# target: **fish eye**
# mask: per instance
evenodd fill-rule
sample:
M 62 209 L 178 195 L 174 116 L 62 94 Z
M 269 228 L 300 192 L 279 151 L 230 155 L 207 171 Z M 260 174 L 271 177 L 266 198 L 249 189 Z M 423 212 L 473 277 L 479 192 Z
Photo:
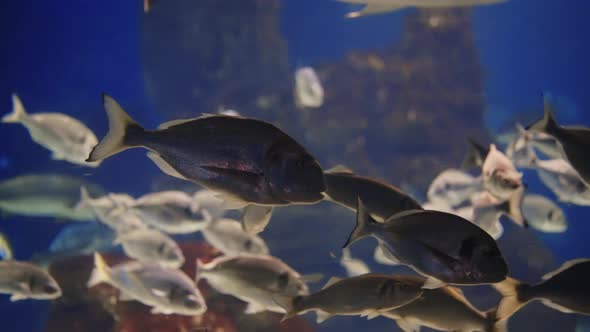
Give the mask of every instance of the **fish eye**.
M 250 239 L 249 239 L 244 242 L 244 249 L 250 251 L 252 249 L 253 245 L 253 241 Z
M 287 286 L 289 282 L 289 276 L 288 272 L 282 272 L 278 277 L 278 288 L 281 289 L 285 289 Z
M 42 290 L 46 294 L 55 294 L 59 292 L 59 289 L 51 285 L 45 285 Z
M 185 299 L 184 302 L 184 306 L 191 309 L 194 309 L 199 307 L 199 303 L 198 302 L 194 296 L 191 295 Z
M 157 251 L 158 253 L 163 255 L 165 254 L 167 250 L 165 249 L 167 249 L 165 243 L 163 243 L 158 246 Z
M 552 220 L 554 218 L 555 212 L 554 210 L 550 210 L 547 214 L 547 218 L 550 220 Z

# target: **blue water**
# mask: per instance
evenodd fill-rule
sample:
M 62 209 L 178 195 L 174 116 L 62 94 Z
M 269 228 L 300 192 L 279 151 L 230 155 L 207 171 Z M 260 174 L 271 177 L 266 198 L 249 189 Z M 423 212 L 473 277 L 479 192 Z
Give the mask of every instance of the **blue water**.
M 0 35 L 3 45 L 0 64 L 0 103 L 3 113 L 10 111 L 10 93 L 18 92 L 28 110 L 65 112 L 83 121 L 100 136 L 108 129 L 100 98 L 100 92 L 107 92 L 124 102 L 140 122 L 151 128 L 164 120 L 153 108 L 145 91 L 140 45 L 142 12 L 140 1 L 101 0 L 57 1 L 22 0 L 18 1 L 4 1 L 0 7 Z M 482 65 L 485 71 L 485 96 L 489 111 L 487 118 L 496 126 L 514 113 L 536 105 L 540 111 L 541 93 L 548 92 L 566 98 L 575 112 L 565 117 L 590 126 L 590 98 L 587 75 L 590 71 L 590 45 L 588 41 L 590 2 L 583 0 L 513 0 L 505 4 L 474 9 L 473 20 L 475 38 Z M 285 0 L 280 26 L 288 41 L 292 67 L 339 59 L 352 50 L 372 49 L 391 44 L 399 39 L 403 17 L 414 9 L 356 20 L 342 18 L 352 7 L 330 0 Z M 155 167 L 145 160 L 142 151 L 130 151 L 117 157 L 117 162 L 110 160 L 97 169 L 86 169 L 68 164 L 51 162 L 45 149 L 31 142 L 29 137 L 20 126 L 1 125 L 0 133 L 0 180 L 29 172 L 58 171 L 90 176 L 113 192 L 127 192 L 136 196 L 150 190 L 150 184 L 142 181 L 144 175 L 157 172 Z M 565 210 L 570 222 L 567 234 L 537 234 L 554 253 L 558 261 L 589 255 L 590 208 L 567 206 Z M 26 260 L 34 253 L 45 249 L 62 226 L 47 220 L 17 220 L 1 221 L 0 229 L 9 235 L 17 258 Z M 29 301 L 10 304 L 4 295 L 0 300 L 0 331 L 42 331 L 46 303 Z M 525 179 L 533 191 L 551 196 L 532 173 L 526 173 Z

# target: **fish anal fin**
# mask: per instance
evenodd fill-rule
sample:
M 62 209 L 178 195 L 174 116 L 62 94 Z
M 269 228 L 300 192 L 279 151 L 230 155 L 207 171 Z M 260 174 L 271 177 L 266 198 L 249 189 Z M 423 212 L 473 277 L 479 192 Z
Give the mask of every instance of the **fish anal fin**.
M 159 155 L 153 152 L 149 152 L 146 154 L 149 159 L 153 161 L 156 166 L 163 172 L 166 174 L 179 179 L 188 180 L 188 179 L 181 174 L 175 169 Z
M 195 120 L 199 118 L 197 116 L 196 118 L 178 119 L 173 120 L 162 123 L 158 126 L 159 131 L 160 130 L 167 129 L 174 126 L 189 122 L 190 122 Z

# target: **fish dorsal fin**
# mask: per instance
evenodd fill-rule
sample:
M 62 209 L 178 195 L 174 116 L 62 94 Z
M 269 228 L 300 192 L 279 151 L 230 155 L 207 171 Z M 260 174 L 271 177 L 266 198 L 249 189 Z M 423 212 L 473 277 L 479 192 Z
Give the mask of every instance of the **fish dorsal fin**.
M 427 211 L 425 210 L 418 210 L 414 209 L 412 210 L 408 210 L 402 211 L 393 215 L 388 218 L 387 217 L 386 223 L 403 218 L 407 216 L 412 215 L 418 213 L 424 213 Z
M 573 313 L 575 312 L 571 309 L 561 305 L 555 303 L 549 300 L 545 299 L 541 301 L 546 306 L 561 312 L 564 313 Z
M 165 122 L 160 124 L 157 128 L 161 130 L 163 129 L 167 129 L 174 126 L 185 123 L 193 121 L 199 119 L 199 117 L 194 117 L 196 118 L 177 119 Z
M 153 152 L 149 152 L 146 154 L 149 159 L 153 161 L 160 170 L 166 174 L 179 179 L 188 180 L 187 178 L 182 175 L 167 162 L 159 155 Z
M 564 271 L 575 265 L 580 263 L 589 262 L 590 260 L 590 259 L 586 258 L 577 258 L 579 259 L 575 259 L 564 262 L 559 268 L 544 275 L 542 277 L 543 280 L 547 280 Z
M 321 310 L 317 310 L 316 315 L 317 313 L 317 317 L 316 321 L 318 324 L 334 316 L 333 314 Z
M 321 289 L 325 289 L 338 282 L 344 279 L 341 279 L 343 278 L 332 276 Z
M 344 165 L 340 164 L 339 164 L 325 171 L 325 173 L 333 174 L 335 173 L 354 174 L 354 171 L 350 168 Z

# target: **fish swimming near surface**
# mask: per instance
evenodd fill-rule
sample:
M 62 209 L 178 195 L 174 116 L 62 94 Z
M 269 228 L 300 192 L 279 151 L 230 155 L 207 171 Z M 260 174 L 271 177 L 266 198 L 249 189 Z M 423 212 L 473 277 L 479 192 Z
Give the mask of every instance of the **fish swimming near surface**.
M 62 293 L 59 285 L 51 275 L 43 269 L 31 263 L 12 260 L 2 260 L 0 263 L 0 293 L 12 295 L 10 299 L 12 302 L 27 299 L 52 300 L 60 297 Z
M 129 257 L 141 262 L 156 263 L 166 267 L 175 268 L 180 268 L 183 264 L 185 260 L 183 253 L 176 242 L 171 238 L 159 231 L 152 229 L 145 228 L 130 231 L 126 233 L 118 235 L 114 242 L 116 244 L 121 244 L 125 253 Z
M 427 197 L 429 202 L 435 205 L 443 207 L 454 207 L 459 205 L 470 199 L 472 195 L 482 190 L 482 179 L 479 177 L 475 177 L 464 171 L 456 169 L 446 169 L 437 175 L 430 185 L 427 192 Z
M 197 280 L 205 279 L 209 285 L 221 293 L 231 295 L 249 304 L 244 313 L 251 314 L 266 311 L 285 313 L 284 309 L 274 301 L 273 296 L 293 296 L 309 294 L 305 278 L 278 258 L 271 256 L 245 255 L 237 256 L 221 256 L 205 264 L 197 260 Z
M 362 10 L 349 13 L 345 16 L 349 18 L 353 18 L 370 15 L 381 14 L 410 7 L 424 7 L 428 8 L 443 7 L 458 7 L 473 6 L 493 4 L 504 2 L 509 0 L 339 0 L 337 1 L 353 4 L 364 4 L 365 6 Z
M 148 225 L 170 234 L 180 234 L 193 233 L 204 229 L 212 220 L 212 216 L 207 209 L 201 208 L 196 200 L 187 193 L 180 191 L 164 191 L 147 194 L 135 200 L 129 209 L 136 214 Z
M 502 152 L 498 150 L 494 144 L 490 144 L 489 152 L 482 166 L 483 186 L 493 195 L 499 199 L 504 200 L 509 199 L 512 194 L 523 186 L 522 179 L 522 173 L 518 172 L 512 162 Z
M 590 185 L 590 161 L 587 156 L 590 145 L 590 128 L 578 126 L 572 127 L 565 127 L 558 124 L 553 113 L 552 108 L 546 98 L 544 101 L 544 114 L 543 118 L 530 126 L 527 130 L 545 133 L 555 138 L 559 143 L 563 156 L 565 156 L 571 165 L 578 173 L 586 185 Z
M 4 123 L 19 123 L 27 128 L 34 142 L 46 148 L 52 152 L 52 158 L 55 160 L 64 160 L 79 165 L 90 167 L 98 167 L 101 161 L 88 162 L 87 159 L 91 150 L 98 142 L 97 138 L 91 130 L 81 122 L 67 115 L 60 113 L 42 113 L 28 114 L 18 96 L 14 94 L 12 95 L 13 107 L 13 111 L 9 114 L 4 116 L 1 121 Z
M 77 208 L 80 196 L 80 187 L 85 186 L 89 192 L 95 195 L 103 194 L 104 190 L 99 186 L 73 176 L 54 174 L 29 174 L 0 181 L 0 211 L 6 214 L 10 214 L 35 217 L 45 217 L 56 218 L 61 220 L 90 221 L 95 219 L 93 211 L 88 207 Z
M 529 285 L 508 277 L 504 282 L 493 285 L 500 293 L 503 297 L 498 306 L 498 317 L 503 320 L 507 319 L 529 302 L 536 300 L 540 300 L 544 305 L 564 313 L 577 313 L 586 315 L 590 315 L 590 286 L 587 281 L 590 279 L 590 259 L 576 259 L 565 262 L 560 268 L 543 276 L 543 281 L 535 285 Z
M 109 120 L 109 132 L 92 151 L 88 160 L 93 161 L 101 160 L 124 150 L 135 147 L 143 147 L 150 150 L 149 156 L 164 173 L 180 178 L 190 180 L 209 189 L 223 194 L 226 207 L 241 208 L 249 204 L 268 205 L 311 204 L 321 200 L 325 185 L 322 169 L 316 160 L 298 143 L 274 125 L 258 120 L 241 117 L 218 115 L 206 115 L 193 119 L 175 120 L 162 124 L 158 130 L 149 131 L 143 128 L 131 118 L 114 99 L 107 95 L 103 95 L 104 106 Z
M 94 253 L 94 260 L 95 265 L 87 285 L 90 288 L 102 283 L 106 283 L 118 289 L 121 293 L 119 300 L 124 301 L 135 300 L 152 307 L 151 314 L 175 314 L 191 316 L 201 315 L 206 312 L 207 308 L 205 301 L 195 283 L 180 270 L 163 267 L 159 265 L 134 262 L 123 263 L 112 267 L 108 266 L 100 254 Z
M 257 234 L 263 231 L 269 223 L 272 217 L 273 207 L 269 206 L 261 206 L 252 204 L 245 207 L 242 212 L 242 219 L 241 217 L 242 226 L 245 232 L 251 234 Z
M 365 316 L 371 319 L 380 315 L 392 309 L 408 304 L 420 297 L 423 293 L 422 284 L 408 283 L 403 276 L 375 274 L 366 274 L 359 276 L 342 279 L 335 277 L 331 278 L 321 290 L 313 294 L 288 297 L 275 296 L 275 300 L 285 308 L 286 314 L 283 319 L 287 319 L 311 311 L 317 311 L 317 322 L 320 323 L 333 316 L 340 315 Z
M 358 201 L 357 223 L 345 244 L 344 249 L 360 239 L 369 236 L 376 237 L 389 259 L 411 267 L 417 272 L 427 277 L 424 288 L 436 288 L 449 284 L 471 285 L 478 284 L 487 284 L 503 281 L 508 273 L 508 267 L 494 239 L 483 230 L 469 221 L 456 215 L 437 211 L 412 210 L 399 213 L 380 223 L 371 218 L 362 201 Z
M 392 215 L 407 210 L 417 210 L 422 209 L 421 205 L 413 198 L 399 189 L 386 183 L 373 179 L 354 174 L 351 170 L 339 164 L 338 166 L 326 171 L 325 176 L 327 188 L 325 194 L 327 200 L 338 204 L 356 212 L 358 198 L 360 197 L 366 204 L 366 206 L 372 217 L 379 221 L 383 221 Z
M 409 332 L 420 331 L 420 327 L 426 327 L 442 331 L 470 331 L 493 332 L 507 331 L 504 323 L 497 321 L 496 314 L 496 307 L 484 312 L 482 312 L 472 305 L 459 288 L 450 286 L 447 286 L 436 289 L 424 289 L 422 295 L 414 301 L 403 306 L 393 309 L 382 314 L 385 317 L 395 320 L 400 329 L 405 332 Z M 413 282 L 418 285 L 424 284 L 424 278 L 417 276 L 409 276 L 404 276 L 408 283 Z
M 552 200 L 540 195 L 529 194 L 524 196 L 523 204 L 522 208 L 524 217 L 527 220 L 531 227 L 539 231 L 550 233 L 561 233 L 566 231 L 568 227 L 567 219 L 563 210 L 555 203 Z
M 230 256 L 243 254 L 264 255 L 269 255 L 269 250 L 264 240 L 258 235 L 247 233 L 243 228 L 240 222 L 236 220 L 224 218 L 211 222 L 209 226 L 201 231 L 204 238 L 208 243 L 226 255 Z
M 324 99 L 324 89 L 314 69 L 310 67 L 304 67 L 296 70 L 295 75 L 295 87 L 294 91 L 295 103 L 297 107 L 308 108 L 317 108 L 322 106 Z

